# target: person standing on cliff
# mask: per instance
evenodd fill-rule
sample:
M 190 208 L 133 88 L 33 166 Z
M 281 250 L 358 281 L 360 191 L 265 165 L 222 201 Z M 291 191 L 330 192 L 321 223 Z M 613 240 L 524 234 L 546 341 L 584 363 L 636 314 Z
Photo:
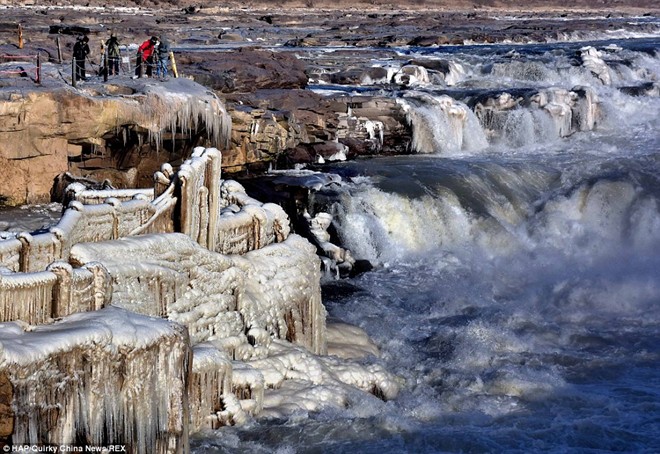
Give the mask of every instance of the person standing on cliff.
M 140 77 L 144 74 L 149 78 L 152 74 L 153 61 L 152 58 L 156 45 L 158 42 L 157 37 L 153 36 L 151 38 L 143 42 L 139 47 L 137 52 L 136 69 L 136 76 Z
M 168 75 L 168 70 L 170 47 L 170 43 L 164 35 L 159 36 L 159 43 L 156 50 L 157 62 L 156 72 L 156 76 L 159 77 L 166 78 Z
M 119 43 L 117 37 L 112 33 L 111 36 L 106 42 L 107 55 L 107 59 L 108 65 L 107 64 L 108 75 L 119 75 L 120 53 Z
M 90 52 L 90 49 L 88 43 L 89 39 L 86 35 L 78 38 L 73 48 L 73 57 L 75 61 L 75 76 L 76 80 L 86 80 L 86 76 L 85 63 L 86 59 Z

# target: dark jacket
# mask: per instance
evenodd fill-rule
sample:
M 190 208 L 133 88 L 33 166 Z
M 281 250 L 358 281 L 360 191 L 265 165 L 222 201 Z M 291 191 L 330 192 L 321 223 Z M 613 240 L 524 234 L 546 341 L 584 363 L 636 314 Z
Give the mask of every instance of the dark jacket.
M 90 53 L 90 49 L 86 41 L 78 40 L 75 44 L 73 48 L 73 55 L 75 59 L 80 60 L 84 60 L 89 53 Z
M 164 58 L 169 54 L 170 50 L 170 44 L 168 40 L 164 37 L 160 37 L 160 44 L 158 45 L 157 52 L 159 58 Z

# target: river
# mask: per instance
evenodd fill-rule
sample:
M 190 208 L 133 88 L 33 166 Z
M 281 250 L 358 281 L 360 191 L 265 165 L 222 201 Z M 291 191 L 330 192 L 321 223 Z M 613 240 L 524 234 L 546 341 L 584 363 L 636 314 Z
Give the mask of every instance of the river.
M 598 97 L 602 114 L 593 129 L 560 136 L 550 122 L 523 108 L 510 115 L 496 138 L 473 122 L 456 144 L 437 131 L 444 122 L 428 102 L 422 121 L 428 122 L 430 146 L 411 156 L 367 158 L 329 166 L 325 170 L 342 176 L 341 195 L 331 209 L 340 241 L 357 258 L 371 260 L 375 269 L 354 278 L 326 284 L 325 303 L 331 318 L 361 326 L 381 349 L 379 362 L 402 380 L 399 397 L 388 402 L 357 392 L 345 409 L 332 408 L 316 413 L 298 412 L 285 419 L 266 419 L 193 437 L 193 452 L 315 453 L 562 452 L 660 452 L 660 125 L 660 96 L 623 89 L 660 81 L 660 39 L 646 38 L 573 43 L 442 47 L 430 49 L 399 49 L 401 57 L 447 59 L 461 64 L 466 76 L 454 86 L 415 86 L 417 100 L 448 95 L 466 107 L 477 92 L 592 86 Z M 575 53 L 588 44 L 605 55 L 610 83 L 603 83 L 595 73 L 572 63 Z M 393 92 L 391 96 L 412 98 L 409 92 Z M 320 92 L 337 88 L 318 86 Z

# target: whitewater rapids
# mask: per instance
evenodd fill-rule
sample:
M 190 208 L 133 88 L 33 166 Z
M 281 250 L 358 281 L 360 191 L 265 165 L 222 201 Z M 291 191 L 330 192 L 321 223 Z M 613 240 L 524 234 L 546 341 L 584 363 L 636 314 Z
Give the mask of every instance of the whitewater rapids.
M 327 190 L 337 201 L 329 208 L 340 244 L 356 258 L 372 261 L 376 269 L 353 279 L 327 283 L 324 302 L 331 317 L 362 327 L 381 351 L 383 366 L 405 381 L 396 400 L 385 402 L 366 396 L 351 396 L 345 408 L 257 421 L 243 429 L 230 428 L 220 436 L 194 439 L 195 452 L 382 452 L 657 452 L 660 408 L 660 311 L 660 100 L 653 91 L 637 96 L 621 88 L 659 79 L 658 41 L 603 43 L 595 53 L 584 46 L 582 68 L 568 63 L 568 56 L 583 44 L 518 46 L 507 55 L 505 46 L 460 50 L 427 50 L 423 52 L 461 63 L 466 78 L 451 88 L 426 85 L 400 99 L 410 107 L 410 122 L 417 127 L 416 155 L 362 160 L 334 165 L 326 170 L 341 177 L 342 185 Z M 501 116 L 491 131 L 471 118 L 475 89 L 504 91 L 512 85 L 543 94 Z M 561 103 L 575 85 L 588 86 L 598 98 L 598 119 L 582 109 L 580 128 L 564 117 L 570 113 Z

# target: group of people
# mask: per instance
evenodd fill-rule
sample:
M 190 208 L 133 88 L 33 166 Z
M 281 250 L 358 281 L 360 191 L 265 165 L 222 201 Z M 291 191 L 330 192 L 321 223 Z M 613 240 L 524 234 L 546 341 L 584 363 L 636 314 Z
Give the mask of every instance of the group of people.
M 135 75 L 139 77 L 145 76 L 150 77 L 154 76 L 164 78 L 168 76 L 169 56 L 171 50 L 169 42 L 165 36 L 161 35 L 160 37 L 153 36 L 142 43 L 138 48 L 136 62 Z M 84 35 L 78 38 L 73 48 L 73 55 L 75 62 L 75 72 L 74 76 L 76 80 L 86 80 L 86 61 L 90 52 L 88 36 Z M 120 70 L 121 52 L 118 38 L 112 33 L 110 37 L 105 43 L 105 54 L 106 62 L 105 69 L 108 75 L 118 75 Z
M 152 77 L 155 67 L 155 73 L 156 77 L 168 77 L 168 69 L 170 49 L 170 45 L 165 36 L 161 35 L 160 37 L 153 36 L 149 39 L 143 42 L 139 47 L 137 52 L 136 67 L 135 75 L 140 76 L 146 75 L 148 77 Z

